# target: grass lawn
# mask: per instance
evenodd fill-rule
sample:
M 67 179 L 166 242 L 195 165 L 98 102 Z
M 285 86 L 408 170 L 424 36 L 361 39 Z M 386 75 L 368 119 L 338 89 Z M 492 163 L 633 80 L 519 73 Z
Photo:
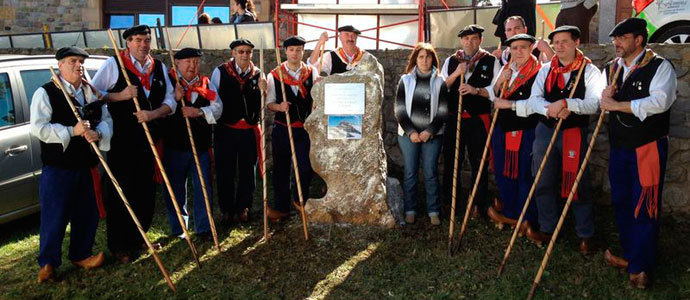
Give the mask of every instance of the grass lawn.
M 162 200 L 158 200 L 153 228 L 147 233 L 151 239 L 164 244 L 160 255 L 178 290 L 176 295 L 169 290 L 150 255 L 144 254 L 132 264 L 118 265 L 110 256 L 102 268 L 86 271 L 72 267 L 67 258 L 68 235 L 63 245 L 63 264 L 58 270 L 59 282 L 51 284 L 36 285 L 39 218 L 35 216 L 0 226 L 0 299 L 48 298 L 116 298 L 139 299 L 164 298 L 251 299 L 323 299 L 443 299 L 486 298 L 490 299 L 525 298 L 545 250 L 532 245 L 524 238 L 518 239 L 503 277 L 496 278 L 496 270 L 510 237 L 510 230 L 499 231 L 488 221 L 470 221 L 463 246 L 454 257 L 449 257 L 446 250 L 448 229 L 447 221 L 440 227 L 431 227 L 427 218 L 421 218 L 416 225 L 390 230 L 364 226 L 310 224 L 311 241 L 303 241 L 300 219 L 294 216 L 286 225 L 272 227 L 272 237 L 268 243 L 259 243 L 263 233 L 259 200 L 257 195 L 251 224 L 218 228 L 222 249 L 219 254 L 212 241 L 196 241 L 202 263 L 201 269 L 196 266 L 186 243 L 181 239 L 167 237 L 168 227 Z M 602 252 L 583 257 L 578 251 L 571 217 L 566 223 L 537 293 L 537 298 L 654 299 L 690 299 L 690 229 L 668 219 L 663 223 L 659 245 L 659 269 L 649 290 L 640 291 L 628 287 L 626 274 L 605 265 Z M 595 206 L 598 236 L 620 254 L 612 209 L 607 206 Z M 105 223 L 101 221 L 94 251 L 106 251 Z

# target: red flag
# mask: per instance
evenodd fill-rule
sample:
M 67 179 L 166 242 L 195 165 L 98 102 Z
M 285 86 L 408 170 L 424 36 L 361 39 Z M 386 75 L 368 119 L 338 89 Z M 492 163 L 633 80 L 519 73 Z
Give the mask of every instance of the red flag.
M 635 11 L 635 15 L 636 17 L 649 5 L 653 2 L 655 1 L 653 0 L 633 0 L 632 3 L 633 7 Z

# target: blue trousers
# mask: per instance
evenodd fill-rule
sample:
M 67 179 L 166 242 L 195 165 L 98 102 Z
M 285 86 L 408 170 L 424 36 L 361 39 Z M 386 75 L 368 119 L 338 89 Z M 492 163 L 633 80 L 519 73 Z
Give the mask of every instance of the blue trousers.
M 518 156 L 518 171 L 517 178 L 514 179 L 504 176 L 504 169 L 506 146 L 506 134 L 501 127 L 499 123 L 496 123 L 492 139 L 495 177 L 501 199 L 503 203 L 503 214 L 505 217 L 517 220 L 520 215 L 534 180 L 534 175 L 532 172 L 532 157 L 533 145 L 535 137 L 535 129 L 529 129 L 523 130 Z M 537 211 L 535 202 L 532 200 L 525 214 L 524 220 L 528 221 L 535 226 L 537 222 Z
M 215 128 L 215 140 L 214 149 L 217 181 L 218 197 L 219 205 L 222 213 L 231 215 L 239 213 L 246 208 L 251 208 L 253 198 L 253 194 L 256 184 L 255 173 L 257 161 L 257 149 L 255 137 L 253 129 L 239 129 L 229 128 L 223 125 L 220 125 Z M 237 175 L 237 185 L 234 181 Z
M 430 215 L 439 215 L 441 204 L 439 195 L 440 191 L 438 179 L 438 162 L 441 150 L 442 142 L 442 136 L 437 136 L 424 143 L 412 143 L 409 136 L 398 136 L 398 141 L 403 155 L 404 165 L 403 187 L 404 193 L 404 209 L 407 214 L 413 214 L 416 212 L 417 200 L 418 180 L 419 162 L 421 158 L 425 186 L 427 213 Z
M 292 193 L 293 201 L 298 202 L 299 198 L 295 179 L 291 180 L 291 176 L 294 172 L 292 169 L 292 164 L 291 151 L 287 127 L 276 123 L 273 129 L 272 134 L 273 174 L 272 182 L 274 190 L 274 209 L 283 212 L 289 212 L 290 208 L 290 196 Z M 309 157 L 310 145 L 309 135 L 304 128 L 292 128 L 298 168 L 304 203 L 306 203 L 309 193 L 309 187 L 313 172 L 311 166 Z M 291 189 L 291 182 L 296 187 Z
M 536 187 L 535 193 L 540 231 L 547 233 L 553 233 L 562 212 L 561 182 L 562 172 L 562 130 L 558 134 L 547 163 L 542 172 L 541 178 Z M 574 215 L 576 226 L 576 234 L 581 238 L 588 238 L 594 235 L 593 200 L 591 183 L 586 169 L 578 185 L 578 199 L 572 201 L 570 210 Z M 536 175 L 549 143 L 554 130 L 540 122 L 536 127 L 533 149 L 532 172 Z M 588 147 L 587 128 L 581 128 L 580 166 L 583 160 Z
M 202 189 L 192 151 L 182 151 L 168 147 L 164 149 L 163 162 L 172 188 L 186 225 L 189 218 L 187 206 L 187 180 L 190 175 L 192 179 L 194 192 L 194 224 L 196 233 L 204 233 L 210 231 L 210 226 Z M 208 151 L 198 151 L 198 155 L 210 203 L 213 198 L 210 175 L 210 156 Z M 172 235 L 181 235 L 183 232 L 169 194 L 166 190 L 163 197 L 166 204 L 171 232 Z
M 610 153 L 609 180 L 610 178 L 612 203 L 615 209 L 617 223 L 620 235 L 620 239 L 623 251 L 623 256 L 629 263 L 627 271 L 630 273 L 649 272 L 653 271 L 656 259 L 659 228 L 659 219 L 650 218 L 645 208 L 647 203 L 643 203 L 636 219 L 634 214 L 641 192 L 637 164 L 637 158 L 635 150 L 631 150 L 619 148 L 611 148 Z M 660 218 L 662 203 L 662 192 L 668 152 L 668 138 L 665 137 L 657 141 L 660 164 L 660 179 L 658 193 L 658 215 Z
M 94 193 L 92 177 L 89 168 L 71 169 L 66 169 L 47 165 L 42 168 L 42 173 L 39 180 L 39 196 L 41 207 L 40 242 L 38 262 L 41 267 L 47 264 L 57 267 L 61 265 L 61 254 L 62 244 L 67 224 L 71 224 L 69 252 L 68 256 L 70 260 L 75 261 L 84 259 L 92 255 L 92 249 L 98 224 L 98 215 L 96 199 Z

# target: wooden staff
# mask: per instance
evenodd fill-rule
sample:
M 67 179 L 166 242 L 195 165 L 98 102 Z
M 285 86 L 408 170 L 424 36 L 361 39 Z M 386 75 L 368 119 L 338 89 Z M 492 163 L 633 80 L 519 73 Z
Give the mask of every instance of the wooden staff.
M 552 252 L 557 238 L 568 211 L 578 187 L 581 178 L 587 165 L 598 134 L 604 118 L 606 111 L 602 109 L 599 116 L 596 126 L 589 143 L 588 149 L 579 170 L 573 186 L 570 191 L 569 196 L 563 209 L 559 220 L 550 241 L 546 252 L 541 263 L 540 267 L 534 280 L 529 293 L 527 299 L 533 299 L 536 290 Z M 615 85 L 620 71 L 623 67 L 619 67 L 616 71 L 611 82 L 612 85 Z
M 197 172 L 200 182 L 205 203 L 205 206 L 210 225 L 214 243 L 220 253 L 221 249 L 219 243 L 215 224 L 211 210 L 211 206 L 206 187 L 205 178 L 202 172 L 201 166 L 196 148 L 190 122 L 188 117 L 184 117 L 194 160 Z M 178 84 L 181 82 L 181 78 L 177 71 L 173 54 L 173 50 L 170 43 L 169 39 L 168 40 L 169 51 L 168 51 L 171 63 L 172 70 L 177 80 Z M 181 99 L 182 107 L 186 107 L 186 102 L 183 95 L 183 99 Z M 166 34 L 169 38 L 168 28 L 169 27 L 165 27 Z M 207 99 L 212 101 L 215 99 Z
M 304 208 L 304 200 L 302 192 L 301 183 L 299 173 L 297 160 L 296 155 L 289 111 L 289 108 L 288 111 L 284 113 L 286 117 L 287 127 L 289 138 L 291 150 L 291 155 L 293 164 L 293 168 L 297 186 L 298 194 L 300 204 L 298 208 L 301 214 L 304 236 L 305 240 L 309 239 L 306 214 Z M 283 101 L 287 101 L 284 80 L 284 75 L 282 71 L 282 64 L 280 54 L 280 49 L 276 47 L 275 49 L 277 64 L 278 75 L 280 76 L 281 89 Z
M 90 144 L 109 177 L 125 206 L 152 255 L 159 269 L 163 275 L 170 289 L 176 293 L 176 288 L 163 265 L 161 260 L 153 246 L 149 240 L 143 228 L 131 207 L 126 197 L 114 175 L 95 142 L 90 142 Z M 82 119 L 71 99 L 64 88 L 61 81 L 55 72 L 52 66 L 49 68 L 52 75 L 52 79 L 62 92 L 65 99 L 68 103 L 78 123 L 82 123 Z
M 318 72 L 320 73 L 322 69 L 323 63 L 323 57 L 325 46 L 325 41 L 324 44 L 323 43 L 320 50 L 319 61 L 319 65 Z
M 200 266 L 200 260 L 199 262 L 197 251 L 192 241 L 188 232 L 178 204 L 161 160 L 155 146 L 147 124 L 147 122 L 140 122 L 143 128 L 155 159 L 163 178 L 178 218 L 178 220 L 181 226 L 186 240 L 189 246 L 197 265 Z M 119 63 L 120 70 L 128 86 L 132 85 L 123 63 L 121 55 L 113 34 L 111 29 L 108 29 L 108 33 L 114 49 L 116 58 Z M 141 111 L 141 110 L 137 96 L 134 96 L 133 100 L 137 112 Z
M 473 202 L 482 176 L 482 171 L 484 167 L 486 159 L 489 149 L 491 138 L 495 125 L 498 115 L 499 109 L 495 108 L 494 111 L 488 133 L 478 171 L 472 191 L 469 197 L 462 225 L 459 233 L 458 240 L 458 246 L 461 241 L 465 231 L 472 207 Z M 510 80 L 506 80 L 503 84 L 501 89 L 501 93 L 499 98 L 503 98 L 507 87 Z M 511 56 L 511 60 L 507 63 L 510 65 L 513 60 Z
M 545 166 L 563 122 L 563 119 L 559 119 L 557 123 L 546 151 L 534 180 L 524 204 L 522 211 L 519 217 L 510 241 L 498 270 L 498 277 L 502 274 L 506 263 L 518 234 L 525 215 L 533 196 Z M 579 70 L 573 86 L 571 90 L 569 98 L 573 98 L 574 94 L 579 83 L 581 75 L 585 67 L 586 63 L 583 63 Z
M 459 95 L 456 125 L 456 134 L 455 145 L 454 160 L 451 203 L 450 218 L 448 242 L 448 247 L 449 255 L 453 255 L 453 240 L 455 221 L 455 215 L 457 192 L 457 174 L 459 162 L 459 155 L 460 141 L 462 105 L 463 101 L 463 95 L 461 94 Z M 464 74 L 460 74 L 460 84 L 464 83 Z
M 261 155 L 262 159 L 260 163 L 261 163 L 263 191 L 263 214 L 264 239 L 266 242 L 269 238 L 268 206 L 268 197 L 266 171 L 266 140 L 265 135 L 266 135 L 265 112 L 265 95 L 266 91 L 262 89 L 261 92 L 261 140 L 262 145 L 261 150 Z M 261 47 L 259 51 L 260 68 L 262 79 L 264 75 L 264 70 L 263 39 L 261 41 Z
M 541 25 L 541 34 L 540 39 L 542 40 L 544 39 L 545 27 L 545 22 L 542 18 Z

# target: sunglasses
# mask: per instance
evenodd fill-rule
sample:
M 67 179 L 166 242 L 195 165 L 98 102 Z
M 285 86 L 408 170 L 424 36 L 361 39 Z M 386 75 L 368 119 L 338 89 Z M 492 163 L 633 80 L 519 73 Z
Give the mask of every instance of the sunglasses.
M 252 52 L 252 50 L 235 50 L 237 53 L 241 55 L 246 54 L 251 54 Z

